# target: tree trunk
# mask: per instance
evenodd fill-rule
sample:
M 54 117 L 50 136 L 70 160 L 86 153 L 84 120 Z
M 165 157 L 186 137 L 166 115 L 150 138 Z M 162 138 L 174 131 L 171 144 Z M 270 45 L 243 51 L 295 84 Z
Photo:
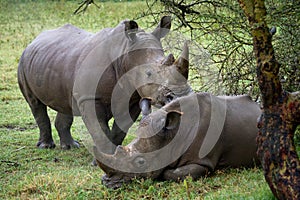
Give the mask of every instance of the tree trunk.
M 299 158 L 296 151 L 293 138 L 296 127 L 300 124 L 300 93 L 289 93 L 283 90 L 278 76 L 280 64 L 276 60 L 272 44 L 272 37 L 265 21 L 266 15 L 266 9 L 263 0 L 239 0 L 240 5 L 249 21 L 251 28 L 251 32 L 253 39 L 254 51 L 257 63 L 257 77 L 262 96 L 262 114 L 258 122 L 259 132 L 257 138 L 258 149 L 257 152 L 262 164 L 265 178 L 274 195 L 279 199 L 300 199 L 300 165 Z

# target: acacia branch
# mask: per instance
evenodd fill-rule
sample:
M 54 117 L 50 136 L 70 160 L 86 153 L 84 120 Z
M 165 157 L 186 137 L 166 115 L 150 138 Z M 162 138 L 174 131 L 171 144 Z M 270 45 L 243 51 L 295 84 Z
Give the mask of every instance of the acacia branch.
M 99 10 L 100 8 L 96 3 L 95 4 L 93 0 L 85 0 L 81 2 L 79 6 L 74 12 L 73 14 L 78 14 L 82 12 L 84 13 L 87 9 L 90 4 L 94 4 Z

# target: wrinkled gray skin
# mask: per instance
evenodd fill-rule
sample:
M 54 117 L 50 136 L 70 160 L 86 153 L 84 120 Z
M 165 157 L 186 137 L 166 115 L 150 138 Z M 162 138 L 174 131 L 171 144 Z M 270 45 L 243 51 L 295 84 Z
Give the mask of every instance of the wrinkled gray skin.
M 252 166 L 258 161 L 256 155 L 256 135 L 258 131 L 256 126 L 258 118 L 261 112 L 260 107 L 247 96 L 216 96 L 206 93 L 199 93 L 179 98 L 171 102 L 160 109 L 150 114 L 141 121 L 137 131 L 137 138 L 126 146 L 118 146 L 114 155 L 109 155 L 101 153 L 95 149 L 95 155 L 99 166 L 103 169 L 106 174 L 103 178 L 103 183 L 110 188 L 118 188 L 125 182 L 129 181 L 133 178 L 147 178 L 169 180 L 181 180 L 189 175 L 194 179 L 207 175 L 218 168 L 227 167 L 239 167 L 243 166 L 248 167 Z M 210 136 L 218 134 L 208 130 L 210 123 L 214 126 L 221 124 L 220 135 L 210 150 L 200 157 L 199 151 L 203 147 L 203 142 L 206 137 L 213 138 Z M 149 170 L 154 165 L 158 165 L 171 157 L 189 141 L 190 137 L 193 137 L 191 141 L 187 146 L 187 151 L 183 150 L 179 157 L 169 164 L 153 171 Z M 184 105 L 186 110 L 192 111 L 198 108 L 191 102 L 193 97 L 199 106 L 199 116 L 192 117 L 185 122 L 182 121 L 187 113 L 183 113 L 180 105 Z M 156 154 L 153 150 L 158 150 L 167 145 L 172 145 L 171 142 L 177 134 L 182 135 L 183 138 L 174 143 L 171 151 L 167 152 L 165 157 L 160 157 L 163 152 L 159 150 Z M 197 127 L 180 123 L 180 122 L 187 123 L 195 117 L 199 117 L 199 126 Z M 214 110 L 215 117 L 226 113 L 223 123 L 222 122 L 222 117 L 217 121 L 213 118 L 211 123 L 212 110 Z M 147 152 L 153 152 L 152 156 L 145 156 Z M 112 166 L 118 166 L 117 170 Z
M 142 97 L 148 97 L 155 105 L 160 106 L 164 105 L 169 97 L 173 98 L 190 93 L 191 89 L 181 77 L 177 79 L 178 73 L 187 79 L 188 65 L 188 49 L 185 45 L 181 56 L 176 61 L 172 55 L 165 57 L 160 40 L 169 32 L 171 25 L 171 17 L 163 17 L 155 30 L 151 34 L 139 29 L 135 21 L 123 21 L 114 28 L 106 28 L 95 34 L 90 33 L 70 25 L 66 25 L 60 28 L 43 32 L 25 49 L 20 60 L 18 70 L 18 83 L 23 94 L 31 109 L 40 131 L 40 136 L 37 146 L 41 148 L 55 148 L 51 132 L 50 122 L 47 112 L 47 106 L 57 111 L 55 126 L 59 134 L 61 148 L 66 149 L 73 147 L 79 147 L 79 143 L 72 138 L 70 130 L 74 115 L 81 115 L 86 126 L 97 145 L 102 145 L 110 153 L 114 152 L 115 146 L 110 144 L 106 148 L 105 144 L 109 143 L 106 139 L 101 143 L 98 139 L 103 137 L 100 133 L 104 132 L 115 145 L 121 144 L 132 121 L 121 128 L 115 123 L 110 131 L 108 121 L 113 117 L 111 101 L 113 90 L 120 78 L 129 71 L 137 66 L 144 66 L 133 76 L 128 79 L 126 83 L 129 88 L 135 88 L 129 103 L 125 108 L 119 108 L 117 115 L 122 115 L 124 109 L 128 110 L 133 122 L 137 118 L 140 112 L 139 104 Z M 156 74 L 164 77 L 165 83 L 169 83 L 172 88 L 177 88 L 177 94 L 168 91 L 168 84 L 159 85 L 155 84 L 147 84 L 135 89 L 136 82 L 146 82 Z M 96 116 L 92 113 L 96 111 Z

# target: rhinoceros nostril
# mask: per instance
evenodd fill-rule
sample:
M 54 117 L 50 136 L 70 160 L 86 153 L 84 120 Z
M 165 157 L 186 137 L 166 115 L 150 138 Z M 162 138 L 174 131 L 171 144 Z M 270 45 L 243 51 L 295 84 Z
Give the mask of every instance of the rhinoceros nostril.
M 150 77 L 152 75 L 152 71 L 151 70 L 147 70 L 146 73 L 147 77 Z
M 174 98 L 174 96 L 172 95 L 167 95 L 166 98 L 168 103 L 172 101 Z

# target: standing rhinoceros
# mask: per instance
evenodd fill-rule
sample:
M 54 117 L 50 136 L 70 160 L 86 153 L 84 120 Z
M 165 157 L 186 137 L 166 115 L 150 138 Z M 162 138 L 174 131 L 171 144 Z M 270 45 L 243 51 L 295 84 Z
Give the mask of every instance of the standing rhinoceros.
M 43 32 L 25 49 L 20 60 L 18 70 L 18 80 L 21 91 L 29 105 L 40 130 L 40 136 L 37 146 L 41 148 L 54 148 L 49 118 L 47 114 L 47 106 L 57 111 L 55 126 L 59 134 L 61 147 L 65 149 L 79 146 L 78 142 L 74 141 L 71 135 L 70 130 L 74 115 L 81 115 L 84 122 L 96 145 L 105 145 L 111 141 L 114 143 L 107 146 L 112 153 L 115 146 L 121 144 L 128 129 L 140 114 L 139 102 L 142 97 L 146 97 L 158 105 L 162 105 L 169 99 L 192 92 L 186 80 L 188 75 L 188 49 L 185 44 L 181 55 L 176 61 L 171 54 L 165 58 L 160 39 L 169 32 L 171 25 L 171 18 L 165 15 L 156 28 L 151 34 L 140 30 L 136 22 L 127 20 L 123 21 L 115 28 L 106 28 L 95 34 L 90 33 L 68 24 L 60 28 Z M 123 119 L 124 117 L 131 118 L 120 127 L 115 120 L 111 132 L 107 122 L 113 117 Z M 105 133 L 105 137 L 100 133 Z
M 257 161 L 256 150 L 257 119 L 261 113 L 260 107 L 247 96 L 214 96 L 208 93 L 197 93 L 174 100 L 160 109 L 150 114 L 141 121 L 137 131 L 137 138 L 126 146 L 118 146 L 114 154 L 110 155 L 100 152 L 95 148 L 94 150 L 97 161 L 106 174 L 103 178 L 103 183 L 109 187 L 116 188 L 135 177 L 139 178 L 143 177 L 156 179 L 175 180 L 183 179 L 189 175 L 194 179 L 204 176 L 212 172 L 217 168 L 226 167 L 252 166 Z

